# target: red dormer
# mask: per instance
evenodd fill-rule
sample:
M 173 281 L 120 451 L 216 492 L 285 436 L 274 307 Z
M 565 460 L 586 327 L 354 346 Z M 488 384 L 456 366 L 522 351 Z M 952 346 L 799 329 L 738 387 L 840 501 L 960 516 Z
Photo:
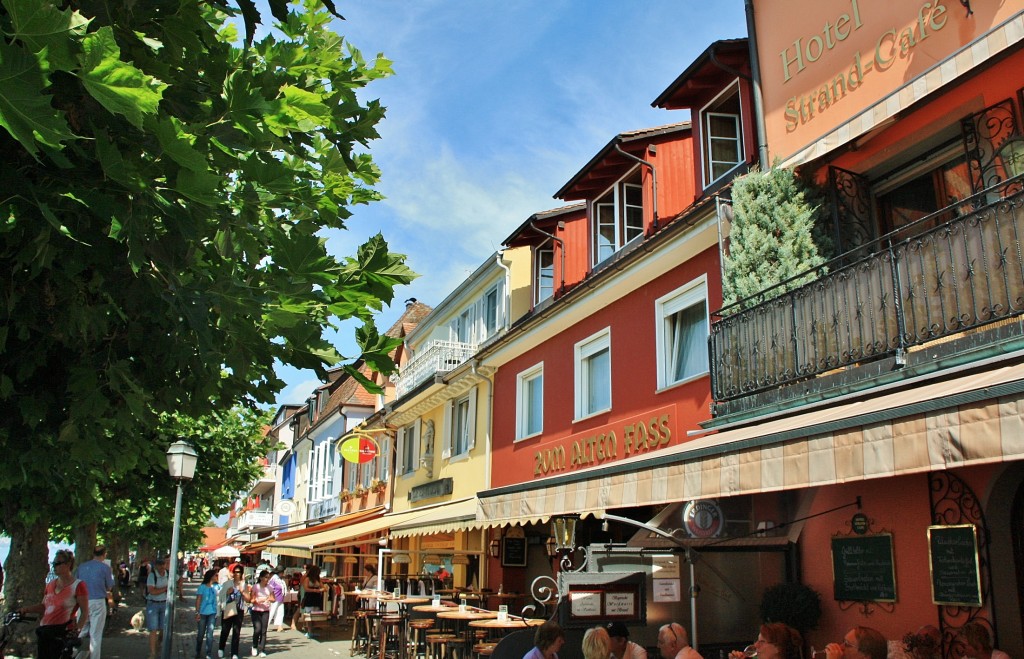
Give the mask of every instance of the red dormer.
M 518 307 L 532 310 L 560 296 L 582 281 L 588 271 L 586 206 L 580 202 L 559 208 L 533 214 L 502 242 L 506 248 L 531 247 L 531 279 L 530 304 Z
M 693 168 L 693 151 L 689 121 L 663 126 L 622 133 L 614 138 L 556 193 L 554 197 L 567 201 L 583 200 L 586 204 L 587 226 L 586 244 L 566 245 L 567 250 L 586 250 L 588 268 L 592 270 L 610 262 L 615 255 L 652 234 L 694 201 Z
M 655 107 L 672 110 L 689 109 L 693 118 L 695 165 L 693 169 L 697 189 L 704 191 L 700 196 L 713 193 L 757 161 L 757 140 L 748 39 L 716 40 L 651 104 Z

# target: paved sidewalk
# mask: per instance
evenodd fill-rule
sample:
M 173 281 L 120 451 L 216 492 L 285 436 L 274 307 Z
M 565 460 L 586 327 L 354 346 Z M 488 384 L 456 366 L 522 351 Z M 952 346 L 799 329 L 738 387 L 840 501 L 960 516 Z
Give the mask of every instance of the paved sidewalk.
M 318 630 L 315 639 L 307 639 L 305 635 L 287 628 L 282 632 L 269 631 L 265 648 L 268 656 L 283 659 L 302 659 L 350 658 L 349 626 L 335 623 L 328 631 Z M 148 634 L 145 630 L 137 633 L 130 625 L 131 617 L 144 608 L 134 595 L 127 606 L 123 603 L 114 617 L 109 619 L 103 643 L 102 659 L 146 659 L 149 653 Z M 171 655 L 174 659 L 193 659 L 196 635 L 196 623 L 194 613 L 196 583 L 185 585 L 185 600 L 177 603 Z M 240 659 L 245 659 L 251 656 L 252 627 L 247 616 L 240 635 Z M 215 653 L 219 639 L 220 629 L 219 624 L 215 629 Z

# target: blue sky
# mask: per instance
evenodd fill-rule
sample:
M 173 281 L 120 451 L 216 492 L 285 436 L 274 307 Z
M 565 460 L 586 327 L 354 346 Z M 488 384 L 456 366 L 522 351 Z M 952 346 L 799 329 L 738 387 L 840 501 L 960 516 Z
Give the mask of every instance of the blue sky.
M 387 199 L 368 207 L 357 207 L 346 232 L 331 234 L 329 249 L 340 256 L 354 253 L 356 245 L 380 230 L 394 252 L 408 254 L 408 264 L 422 277 L 397 292 L 395 301 L 376 321 L 383 331 L 399 317 L 406 298 L 414 297 L 432 306 L 440 302 L 497 248 L 506 236 L 532 213 L 562 205 L 551 196 L 618 132 L 686 120 L 687 113 L 654 109 L 650 104 L 713 40 L 743 37 L 746 33 L 742 1 L 644 0 L 375 0 L 353 3 L 335 2 L 346 19 L 335 26 L 368 60 L 380 52 L 393 61 L 395 76 L 369 85 L 365 98 L 379 98 L 389 110 L 370 151 L 384 174 L 378 188 Z M 302 402 L 319 383 L 312 372 L 283 367 L 278 372 L 288 384 L 277 402 Z M 337 348 L 346 356 L 356 356 L 351 325 L 334 335 Z

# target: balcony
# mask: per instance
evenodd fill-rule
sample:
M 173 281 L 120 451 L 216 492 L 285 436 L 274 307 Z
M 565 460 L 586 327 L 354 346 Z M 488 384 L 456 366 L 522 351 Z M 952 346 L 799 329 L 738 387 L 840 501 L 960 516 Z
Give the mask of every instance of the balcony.
M 821 399 L 840 391 L 853 391 L 905 376 L 899 369 L 938 370 L 941 361 L 950 364 L 981 358 L 1000 341 L 1018 341 L 1024 333 L 1020 322 L 1008 322 L 1024 312 L 1024 260 L 1020 238 L 1024 235 L 1024 195 L 1021 178 L 1015 178 L 925 217 L 842 256 L 811 273 L 816 279 L 787 291 L 786 282 L 714 314 L 709 343 L 713 395 L 717 415 L 743 413 L 758 408 L 793 404 L 797 400 Z
M 272 510 L 252 510 L 246 512 L 239 516 L 238 521 L 238 529 L 241 530 L 255 528 L 272 526 L 274 523 Z
M 446 341 L 432 341 L 424 346 L 401 370 L 399 379 L 396 384 L 396 395 L 400 398 L 414 389 L 423 382 L 437 375 L 449 372 L 465 362 L 473 356 L 477 350 L 476 344 Z

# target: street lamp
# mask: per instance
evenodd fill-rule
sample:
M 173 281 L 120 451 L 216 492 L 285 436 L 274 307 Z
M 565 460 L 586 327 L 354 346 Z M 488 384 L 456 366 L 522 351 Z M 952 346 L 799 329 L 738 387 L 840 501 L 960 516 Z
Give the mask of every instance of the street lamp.
M 175 509 L 169 560 L 168 583 L 166 594 L 165 611 L 161 658 L 171 659 L 171 634 L 174 603 L 176 599 L 178 551 L 183 488 L 184 481 L 190 481 L 194 476 L 198 453 L 187 443 L 180 440 L 170 445 L 166 453 L 169 475 L 177 482 Z

